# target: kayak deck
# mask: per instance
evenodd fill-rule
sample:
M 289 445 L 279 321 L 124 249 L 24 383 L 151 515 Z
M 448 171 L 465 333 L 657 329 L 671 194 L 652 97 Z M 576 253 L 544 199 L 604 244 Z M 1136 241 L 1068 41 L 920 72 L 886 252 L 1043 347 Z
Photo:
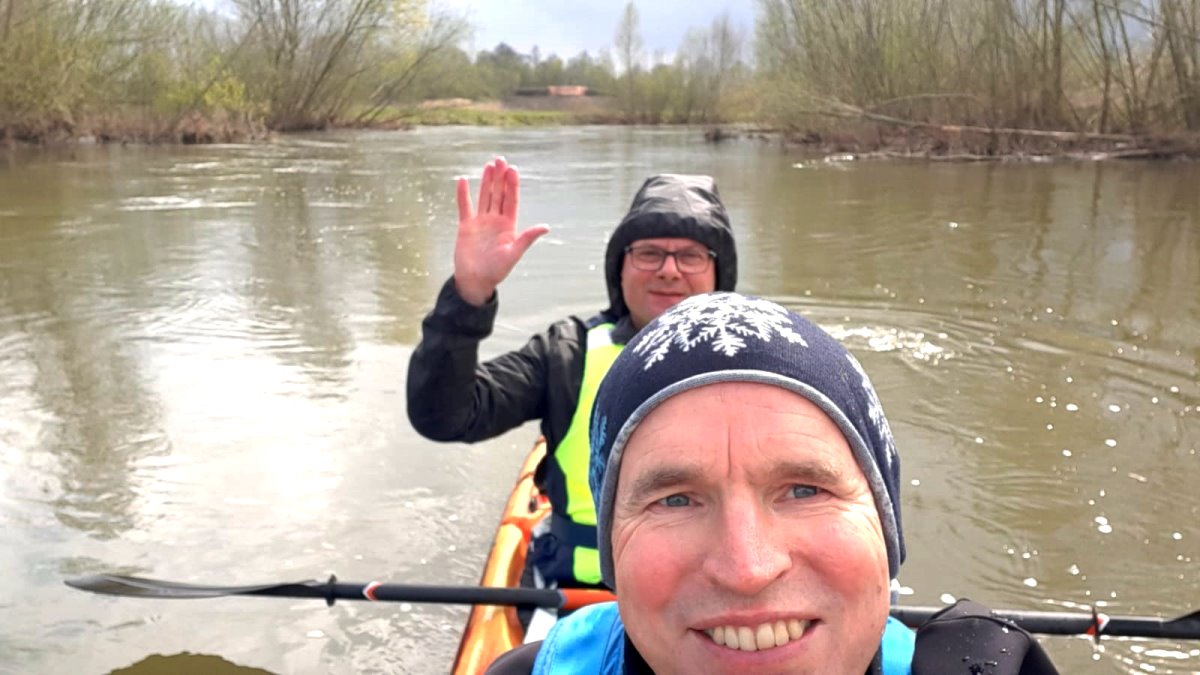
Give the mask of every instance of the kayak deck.
M 489 554 L 481 582 L 483 586 L 506 587 L 519 587 L 525 564 L 532 527 L 550 511 L 548 502 L 541 497 L 534 484 L 534 473 L 545 452 L 545 443 L 540 439 L 534 446 L 525 461 L 508 501 Z M 458 650 L 453 671 L 454 675 L 474 675 L 483 673 L 498 656 L 522 644 L 525 635 L 514 607 L 475 605 L 471 611 Z

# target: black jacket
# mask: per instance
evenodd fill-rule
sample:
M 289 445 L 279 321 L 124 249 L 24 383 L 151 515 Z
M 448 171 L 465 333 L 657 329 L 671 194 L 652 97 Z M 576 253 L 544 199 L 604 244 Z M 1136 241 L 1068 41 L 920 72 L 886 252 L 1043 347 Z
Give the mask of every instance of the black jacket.
M 497 436 L 530 420 L 539 419 L 548 448 L 555 448 L 567 432 L 576 407 L 583 376 L 583 358 L 587 329 L 614 318 L 602 312 L 587 321 L 572 316 L 557 322 L 533 337 L 520 349 L 479 364 L 478 345 L 491 333 L 498 306 L 495 296 L 482 309 L 469 305 L 457 294 L 452 278 L 443 286 L 434 309 L 422 322 L 422 339 L 411 357 L 407 382 L 408 417 L 416 430 L 431 440 L 474 442 Z M 617 321 L 613 342 L 624 344 L 635 332 L 627 315 Z

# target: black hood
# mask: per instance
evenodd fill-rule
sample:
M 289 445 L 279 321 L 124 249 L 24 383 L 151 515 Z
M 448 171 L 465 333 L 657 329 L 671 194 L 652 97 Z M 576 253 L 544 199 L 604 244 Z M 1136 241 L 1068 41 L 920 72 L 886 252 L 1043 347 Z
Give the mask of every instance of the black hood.
M 728 214 L 720 200 L 715 182 L 710 176 L 662 174 L 648 178 L 635 196 L 629 210 L 609 240 L 605 260 L 605 272 L 610 301 L 609 313 L 616 319 L 628 314 L 621 292 L 621 272 L 626 247 L 636 240 L 652 238 L 687 238 L 701 243 L 716 253 L 716 291 L 734 291 L 737 278 L 737 253 Z

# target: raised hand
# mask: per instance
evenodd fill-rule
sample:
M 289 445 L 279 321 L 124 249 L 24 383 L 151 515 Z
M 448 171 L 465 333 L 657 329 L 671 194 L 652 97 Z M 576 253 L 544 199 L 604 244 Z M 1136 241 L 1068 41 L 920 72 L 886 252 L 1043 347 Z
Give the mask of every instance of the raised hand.
M 475 306 L 482 306 L 489 300 L 497 287 L 509 274 L 534 241 L 549 231 L 548 225 L 535 225 L 517 234 L 517 213 L 519 197 L 519 176 L 515 167 L 510 167 L 503 158 L 498 157 L 484 167 L 478 195 L 478 211 L 472 209 L 468 180 L 464 177 L 458 178 L 457 193 L 459 219 L 454 258 L 454 279 L 457 291 L 464 300 Z

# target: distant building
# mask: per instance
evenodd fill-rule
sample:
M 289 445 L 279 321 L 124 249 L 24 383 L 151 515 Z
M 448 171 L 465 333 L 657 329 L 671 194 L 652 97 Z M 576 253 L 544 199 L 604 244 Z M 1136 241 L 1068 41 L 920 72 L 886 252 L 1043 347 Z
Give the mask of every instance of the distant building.
M 547 87 L 547 91 L 550 96 L 573 96 L 571 97 L 586 96 L 588 93 L 588 87 L 583 85 L 553 85 Z

